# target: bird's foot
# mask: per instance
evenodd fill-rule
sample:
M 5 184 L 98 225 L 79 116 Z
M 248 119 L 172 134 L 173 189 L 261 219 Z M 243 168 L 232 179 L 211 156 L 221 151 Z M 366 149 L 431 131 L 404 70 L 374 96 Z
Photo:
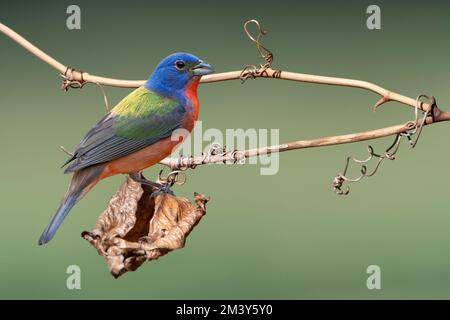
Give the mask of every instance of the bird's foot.
M 155 196 L 159 194 L 163 194 L 166 193 L 172 195 L 174 195 L 174 193 L 171 189 L 171 185 L 167 184 L 159 184 L 159 186 L 155 191 L 154 190 L 150 196 L 151 197 Z
M 170 189 L 171 185 L 172 184 L 166 183 L 162 183 L 154 182 L 149 180 L 144 177 L 143 176 L 141 172 L 137 172 L 135 173 L 131 173 L 129 174 L 132 179 L 137 182 L 150 187 L 152 188 L 152 192 L 149 197 L 157 196 L 155 195 L 167 193 L 173 195 L 174 195 L 173 191 Z

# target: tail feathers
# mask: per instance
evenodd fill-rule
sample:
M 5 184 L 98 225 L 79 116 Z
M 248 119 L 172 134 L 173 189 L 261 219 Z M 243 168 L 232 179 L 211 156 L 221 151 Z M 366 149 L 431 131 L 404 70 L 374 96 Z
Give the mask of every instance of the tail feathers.
M 56 213 L 51 220 L 43 232 L 38 242 L 40 246 L 41 245 L 45 244 L 51 240 L 55 234 L 57 230 L 69 212 L 76 203 L 79 196 L 77 195 L 70 195 L 64 199 L 60 205 Z
M 98 165 L 90 167 L 75 172 L 73 176 L 68 190 L 57 211 L 43 232 L 38 242 L 41 245 L 45 244 L 51 240 L 59 227 L 72 208 L 99 180 L 104 168 L 104 165 Z

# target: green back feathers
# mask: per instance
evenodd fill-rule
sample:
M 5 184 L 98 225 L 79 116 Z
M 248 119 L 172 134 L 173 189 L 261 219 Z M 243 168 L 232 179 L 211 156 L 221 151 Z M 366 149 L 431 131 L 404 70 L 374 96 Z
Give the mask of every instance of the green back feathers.
M 162 96 L 143 87 L 137 89 L 121 101 L 111 112 L 114 119 L 113 123 L 113 127 L 116 135 L 133 139 L 145 139 L 149 137 L 156 136 L 166 135 L 166 131 L 170 131 L 174 130 L 174 125 L 179 125 L 185 109 L 175 100 Z
M 143 87 L 139 87 L 123 99 L 110 111 L 113 116 L 126 116 L 139 118 L 147 116 L 151 114 L 158 115 L 163 115 L 171 110 L 180 103 L 170 98 L 162 96 Z
M 148 146 L 163 138 L 169 137 L 175 129 L 180 128 L 186 113 L 185 108 L 175 100 L 162 96 L 143 87 L 139 87 L 122 100 L 89 131 L 76 148 L 74 156 L 65 163 L 74 162 L 66 168 L 65 172 L 72 172 L 95 164 L 107 162 L 130 154 Z

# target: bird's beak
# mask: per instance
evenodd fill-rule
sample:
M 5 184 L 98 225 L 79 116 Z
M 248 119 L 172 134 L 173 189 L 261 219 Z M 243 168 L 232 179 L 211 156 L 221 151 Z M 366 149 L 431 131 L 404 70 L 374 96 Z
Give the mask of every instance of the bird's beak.
M 191 68 L 191 72 L 196 76 L 201 76 L 210 74 L 214 72 L 214 70 L 212 66 L 206 62 L 200 61 L 198 64 Z

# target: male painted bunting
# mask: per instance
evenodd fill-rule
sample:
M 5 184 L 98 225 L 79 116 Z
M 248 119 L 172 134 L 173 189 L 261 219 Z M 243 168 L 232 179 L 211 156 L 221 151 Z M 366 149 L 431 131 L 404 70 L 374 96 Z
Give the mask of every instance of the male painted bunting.
M 175 53 L 163 59 L 143 86 L 136 89 L 123 99 L 90 130 L 81 141 L 76 148 L 73 155 L 63 166 L 69 165 L 64 172 L 73 174 L 69 187 L 57 211 L 43 232 L 39 240 L 40 245 L 49 242 L 68 213 L 75 204 L 102 179 L 120 173 L 125 174 L 136 173 L 157 163 L 169 155 L 182 141 L 193 128 L 198 116 L 199 106 L 197 95 L 197 89 L 201 76 L 212 73 L 213 69 L 211 65 L 188 53 Z M 178 129 L 184 129 L 180 139 L 171 139 L 172 133 Z

